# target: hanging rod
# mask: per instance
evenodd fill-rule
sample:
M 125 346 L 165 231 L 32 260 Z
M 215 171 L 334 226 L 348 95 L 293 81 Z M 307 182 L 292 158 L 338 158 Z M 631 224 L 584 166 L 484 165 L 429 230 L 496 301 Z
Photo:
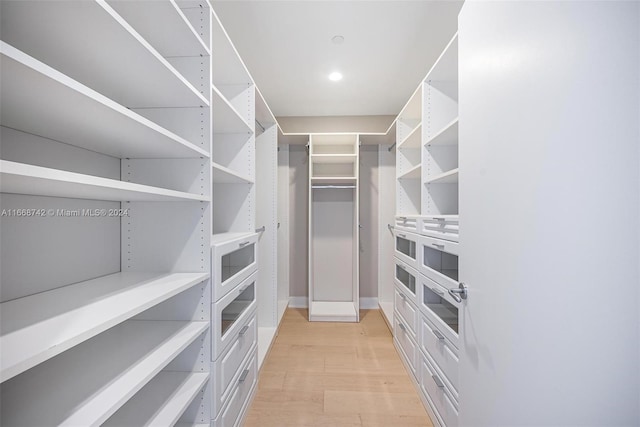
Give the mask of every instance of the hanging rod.
M 388 149 L 389 153 L 396 145 L 395 141 Z
M 256 233 L 262 232 L 265 232 L 266 230 L 266 226 L 261 226 L 263 227 L 257 228 L 255 230 Z
M 264 126 L 256 119 L 255 118 L 255 122 L 261 129 L 263 133 L 266 130 Z
M 356 188 L 356 186 L 354 185 L 312 185 L 312 189 L 349 189 Z

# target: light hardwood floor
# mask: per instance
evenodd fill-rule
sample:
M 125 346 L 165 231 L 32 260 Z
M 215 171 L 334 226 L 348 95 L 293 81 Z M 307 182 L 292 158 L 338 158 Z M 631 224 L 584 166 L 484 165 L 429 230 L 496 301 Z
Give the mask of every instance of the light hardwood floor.
M 307 309 L 287 309 L 279 333 L 261 370 L 258 389 L 246 419 L 245 427 L 308 427 L 312 426 L 349 427 L 412 427 L 433 426 L 410 379 L 393 345 L 392 337 L 378 310 L 362 310 L 360 323 L 307 322 Z

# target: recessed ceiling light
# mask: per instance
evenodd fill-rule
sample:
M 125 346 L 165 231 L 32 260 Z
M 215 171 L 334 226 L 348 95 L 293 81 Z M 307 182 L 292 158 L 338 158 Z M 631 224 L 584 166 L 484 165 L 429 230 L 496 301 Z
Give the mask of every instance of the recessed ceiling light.
M 340 35 L 336 35 L 330 40 L 335 44 L 342 44 L 344 41 L 344 37 Z
M 333 72 L 327 77 L 332 81 L 338 81 L 342 79 L 343 77 L 343 75 L 339 72 Z

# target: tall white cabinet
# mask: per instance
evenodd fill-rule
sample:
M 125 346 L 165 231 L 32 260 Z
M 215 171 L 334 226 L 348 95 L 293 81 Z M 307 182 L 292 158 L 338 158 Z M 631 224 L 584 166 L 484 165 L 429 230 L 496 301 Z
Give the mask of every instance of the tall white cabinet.
M 209 424 L 210 317 L 211 299 L 208 240 L 211 232 L 210 155 L 210 11 L 206 3 L 182 2 L 125 3 L 121 2 L 2 2 L 0 6 L 2 127 L 0 178 L 2 250 L 1 341 L 1 425 L 78 425 Z M 164 39 L 147 20 L 175 34 L 175 39 Z
M 359 204 L 358 175 L 359 139 L 357 134 L 311 134 L 309 144 L 309 314 L 309 321 L 332 321 L 355 322 L 359 321 L 359 259 L 358 252 L 359 230 Z

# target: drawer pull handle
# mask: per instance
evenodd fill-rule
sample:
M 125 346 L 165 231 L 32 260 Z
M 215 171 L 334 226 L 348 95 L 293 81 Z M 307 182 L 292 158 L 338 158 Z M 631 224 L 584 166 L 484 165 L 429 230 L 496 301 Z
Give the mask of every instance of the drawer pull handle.
M 250 326 L 246 325 L 239 331 L 239 335 L 241 336 L 245 334 L 249 328 L 249 327 Z
M 398 219 L 404 222 L 407 220 L 407 217 L 401 217 L 403 216 L 399 217 L 398 218 Z
M 444 248 L 445 246 L 444 244 L 432 243 L 432 246 L 434 246 L 438 248 Z
M 406 326 L 405 328 L 404 324 L 400 323 L 398 324 L 401 330 L 405 332 L 406 332 Z
M 239 247 L 241 248 L 251 243 L 249 242 L 251 241 L 247 241 L 239 243 Z
M 439 331 L 437 329 L 433 329 L 433 333 L 438 339 L 439 340 L 444 340 L 445 338 L 443 334 Z
M 443 296 L 444 294 L 444 292 L 443 291 L 439 289 L 434 287 L 435 288 L 430 288 L 434 293 L 440 296 Z
M 241 294 L 246 290 L 248 289 L 248 285 L 247 287 L 242 288 L 239 290 L 239 294 Z
M 433 217 L 433 220 L 438 221 L 445 221 L 445 218 Z
M 432 378 L 438 388 L 444 388 L 444 384 L 440 378 L 435 374 L 434 375 L 433 373 Z
M 401 299 L 406 300 L 406 296 L 402 293 L 399 293 L 399 294 L 401 298 Z
M 406 234 L 398 234 L 398 236 L 402 238 L 406 238 Z
M 453 297 L 456 302 L 460 303 L 463 301 L 461 300 L 466 300 L 468 296 L 467 288 L 465 284 L 461 282 L 458 288 L 452 288 L 448 290 L 448 293 Z
M 243 371 L 238 381 L 238 383 L 243 383 L 245 380 L 249 372 L 249 370 L 247 369 Z
M 402 264 L 398 263 L 397 265 L 403 270 L 406 271 L 406 267 Z

